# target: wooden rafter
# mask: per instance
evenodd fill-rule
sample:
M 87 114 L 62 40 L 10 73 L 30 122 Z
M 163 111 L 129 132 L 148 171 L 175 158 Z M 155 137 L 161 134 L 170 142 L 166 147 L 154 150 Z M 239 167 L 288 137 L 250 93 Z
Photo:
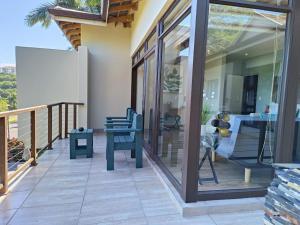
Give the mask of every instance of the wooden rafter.
M 130 0 L 109 0 L 110 5 L 111 4 L 118 3 L 129 2 L 133 2 Z
M 81 28 L 81 25 L 76 23 L 67 23 L 69 24 L 65 24 L 60 27 L 65 30 L 66 28 L 67 30 Z
M 109 2 L 108 19 L 108 23 L 115 23 L 116 26 L 118 23 L 122 23 L 124 27 L 131 27 L 131 24 L 134 20 L 134 12 L 139 9 L 138 8 L 138 4 L 139 0 L 110 0 Z
M 125 23 L 129 23 L 133 21 L 134 21 L 134 14 L 129 15 L 115 16 L 109 16 L 108 22 L 112 22 L 119 23 L 117 22 Z
M 66 31 L 66 35 L 69 36 L 81 34 L 81 29 L 77 28 L 78 29 L 73 29 Z
M 137 10 L 138 8 L 138 4 L 136 1 L 135 3 L 131 3 L 126 5 L 120 5 L 110 6 L 109 11 L 109 13 L 116 13 L 124 11 L 128 11 Z
M 52 15 L 71 18 L 75 18 L 79 19 L 101 21 L 109 23 L 115 23 L 115 25 L 121 23 L 124 27 L 129 28 L 134 20 L 134 12 L 138 10 L 138 2 L 141 0 L 104 0 L 104 6 L 103 10 L 108 13 L 104 13 L 99 16 L 98 14 L 88 14 L 83 12 L 79 12 L 69 11 L 66 9 L 56 8 L 49 10 Z M 76 22 L 61 21 L 57 21 L 57 23 L 67 38 L 76 50 L 81 44 L 81 24 Z
M 72 35 L 68 38 L 71 40 L 80 40 L 81 39 L 81 35 L 77 34 L 79 35 Z
M 75 49 L 77 49 L 81 44 L 81 24 L 74 23 L 70 22 L 59 21 L 58 24 L 59 26 L 62 30 L 67 38 Z

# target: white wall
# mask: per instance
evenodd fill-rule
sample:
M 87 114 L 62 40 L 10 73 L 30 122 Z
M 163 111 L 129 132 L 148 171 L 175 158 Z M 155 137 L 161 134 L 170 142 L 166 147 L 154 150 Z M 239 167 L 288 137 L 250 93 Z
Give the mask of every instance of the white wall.
M 117 116 L 124 115 L 126 111 L 126 108 L 130 106 L 131 94 L 131 68 L 130 45 L 131 35 L 130 29 L 120 26 L 116 27 L 112 24 L 107 27 L 101 27 L 86 25 L 82 25 L 82 45 L 87 46 L 89 50 L 89 109 L 88 113 L 89 123 L 89 127 L 104 129 L 105 117 L 114 115 Z
M 79 126 L 87 126 L 87 81 L 88 69 L 87 65 L 88 61 L 87 56 L 87 48 L 83 47 L 80 47 L 78 52 L 74 51 L 68 51 L 20 47 L 16 47 L 16 58 L 17 80 L 17 98 L 18 108 L 22 108 L 39 105 L 50 104 L 60 102 L 80 102 L 85 103 L 85 107 L 79 107 Z

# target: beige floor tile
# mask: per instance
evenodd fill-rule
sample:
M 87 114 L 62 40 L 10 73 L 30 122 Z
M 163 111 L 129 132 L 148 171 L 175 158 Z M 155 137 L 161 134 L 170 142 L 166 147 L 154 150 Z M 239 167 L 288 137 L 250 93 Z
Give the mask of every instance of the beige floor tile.
M 253 211 L 255 212 L 239 213 L 222 214 L 210 215 L 210 216 L 217 225 L 262 225 L 263 223 L 263 211 Z
M 26 200 L 23 205 L 23 207 L 30 207 L 47 206 L 63 204 L 80 203 L 82 203 L 84 196 L 85 189 L 84 188 L 78 189 L 79 188 L 76 188 L 72 189 L 50 190 L 49 189 L 45 190 L 36 190 L 30 194 L 30 195 Z
M 0 225 L 6 225 L 12 217 L 15 214 L 16 210 L 9 210 L 5 211 L 1 211 L 0 214 Z
M 22 208 L 18 210 L 13 218 L 8 225 L 73 225 L 77 224 L 80 211 L 81 204 L 68 204 L 66 205 L 59 205 L 43 207 L 26 208 Z
M 68 139 L 56 142 L 53 150 L 45 152 L 39 159 L 39 165 L 30 170 L 6 198 L 0 196 L 0 225 L 5 224 L 9 221 L 9 225 L 137 225 L 230 225 L 259 225 L 263 217 L 263 212 L 259 211 L 248 214 L 242 213 L 185 218 L 182 217 L 164 186 L 144 156 L 144 169 L 135 169 L 135 160 L 130 158 L 130 151 L 121 151 L 115 153 L 115 171 L 106 171 L 105 146 L 106 136 L 97 136 L 94 140 L 94 158 L 88 159 L 84 157 L 73 160 L 69 160 L 69 146 Z
M 29 191 L 25 191 L 23 192 L 15 192 L 9 193 L 5 196 L 1 196 L 0 199 L 0 212 L 2 211 L 6 211 L 12 209 L 16 209 L 20 208 L 23 203 L 30 193 Z
M 182 216 L 178 214 L 176 215 L 157 216 L 153 217 L 147 217 L 148 224 L 151 225 L 216 225 L 213 221 L 209 216 L 205 216 L 190 218 L 182 218 Z
M 91 202 L 84 202 L 81 212 L 80 221 L 90 220 L 92 217 L 96 223 L 111 221 L 116 221 L 129 220 L 137 218 L 144 218 L 144 214 L 139 199 L 136 197 L 130 197 L 128 198 L 122 198 L 106 200 Z

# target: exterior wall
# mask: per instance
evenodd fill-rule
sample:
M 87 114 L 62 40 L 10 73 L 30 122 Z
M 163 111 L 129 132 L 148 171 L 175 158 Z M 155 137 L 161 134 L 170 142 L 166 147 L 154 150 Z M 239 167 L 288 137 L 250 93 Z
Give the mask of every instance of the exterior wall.
M 87 55 L 87 48 L 81 47 L 78 52 L 72 51 L 67 51 L 44 49 L 20 47 L 16 47 L 16 54 L 17 80 L 17 96 L 18 108 L 22 108 L 39 105 L 50 104 L 60 102 L 81 102 L 85 103 L 85 107 L 79 107 L 79 117 L 78 126 L 87 126 L 87 66 L 88 62 Z
M 174 0 L 146 0 L 144 1 L 140 1 L 139 4 L 139 8 L 138 10 L 135 14 L 135 19 L 132 25 L 131 51 L 131 56 L 134 52 L 145 39 L 151 32 L 155 27 L 158 21 L 163 14 L 168 8 Z
M 88 93 L 89 105 L 90 107 L 88 113 L 89 123 L 89 127 L 99 129 L 104 128 L 105 118 L 109 115 L 124 115 L 126 108 L 130 106 L 131 94 L 131 67 L 130 46 L 131 34 L 130 29 L 121 27 L 122 26 L 115 27 L 113 24 L 106 27 L 101 27 L 86 25 L 82 25 L 82 45 L 86 46 L 89 50 L 89 89 Z

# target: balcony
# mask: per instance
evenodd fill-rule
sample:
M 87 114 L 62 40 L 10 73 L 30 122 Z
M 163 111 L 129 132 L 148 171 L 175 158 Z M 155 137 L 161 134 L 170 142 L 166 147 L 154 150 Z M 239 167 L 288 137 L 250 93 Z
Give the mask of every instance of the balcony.
M 82 104 L 76 103 L 59 103 L 52 105 L 34 107 L 0 114 L 1 122 L 1 178 L 3 194 L 0 198 L 0 224 L 20 224 L 24 225 L 47 224 L 92 224 L 151 224 L 155 225 L 164 224 L 198 224 L 213 225 L 232 224 L 231 221 L 250 221 L 246 224 L 260 224 L 263 216 L 263 211 L 217 215 L 205 215 L 198 217 L 183 217 L 173 196 L 162 180 L 156 168 L 148 158 L 144 156 L 144 169 L 135 169 L 135 160 L 131 159 L 130 152 L 116 152 L 115 157 L 115 171 L 107 171 L 105 157 L 106 139 L 104 133 L 96 133 L 94 137 L 94 155 L 93 159 L 81 158 L 74 160 L 69 160 L 69 149 L 68 132 L 72 129 L 77 127 L 78 113 Z M 22 144 L 23 152 L 29 149 L 32 156 L 26 161 L 20 159 L 17 154 L 10 156 L 18 159 L 8 158 L 9 153 L 17 147 L 9 147 L 12 136 Z M 17 120 L 9 119 L 17 115 Z M 4 137 L 10 135 L 7 142 Z

